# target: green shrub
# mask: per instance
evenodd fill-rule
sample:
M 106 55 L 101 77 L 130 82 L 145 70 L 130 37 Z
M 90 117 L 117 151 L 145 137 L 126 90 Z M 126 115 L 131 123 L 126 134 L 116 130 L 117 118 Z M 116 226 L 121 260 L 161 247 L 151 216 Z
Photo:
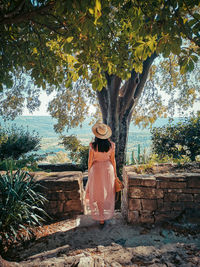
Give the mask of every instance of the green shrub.
M 44 217 L 48 216 L 42 207 L 47 200 L 38 192 L 39 185 L 35 183 L 34 179 L 29 173 L 19 170 L 14 173 L 12 170 L 12 166 L 10 166 L 11 171 L 6 173 L 7 174 L 0 175 L 0 245 L 1 249 L 3 248 L 17 239 L 19 240 L 30 237 L 30 232 L 29 230 L 31 226 L 40 225 L 43 220 L 44 222 Z
M 69 136 L 61 136 L 62 141 L 61 144 L 63 144 L 66 150 L 69 151 L 69 156 L 71 160 L 75 163 L 80 164 L 80 165 L 85 171 L 88 167 L 88 160 L 89 150 L 89 146 L 82 145 L 80 139 L 79 141 L 75 135 L 71 135 Z
M 6 159 L 2 161 L 0 161 L 0 171 L 8 171 L 9 169 L 8 165 L 11 163 L 12 163 L 12 169 L 15 170 L 22 169 L 28 171 L 38 171 L 41 169 L 39 168 L 38 167 L 38 161 L 43 159 L 46 156 L 39 156 L 36 154 L 32 154 L 32 155 L 25 156 L 27 155 L 22 155 L 20 159 L 16 160 L 14 160 L 11 158 Z
M 168 156 L 175 159 L 179 159 L 184 156 L 185 157 L 189 157 L 190 160 L 194 161 L 196 156 L 200 154 L 200 116 L 195 116 L 197 117 L 188 118 L 181 122 L 175 125 L 169 124 L 165 126 L 161 127 L 155 128 L 151 131 L 152 135 L 152 144 L 153 152 L 157 154 L 161 158 Z
M 23 155 L 31 151 L 37 151 L 40 147 L 40 142 L 41 140 L 37 133 L 33 131 L 34 132 L 30 133 L 27 128 L 26 131 L 22 126 L 18 128 L 15 124 L 10 127 L 6 128 L 2 128 L 0 125 L 0 160 L 2 161 L 5 159 L 9 158 L 18 159 Z

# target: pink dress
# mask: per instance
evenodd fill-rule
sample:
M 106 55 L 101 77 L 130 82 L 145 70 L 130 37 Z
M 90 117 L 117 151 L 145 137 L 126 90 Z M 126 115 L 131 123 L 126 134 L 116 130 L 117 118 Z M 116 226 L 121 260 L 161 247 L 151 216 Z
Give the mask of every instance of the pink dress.
M 91 211 L 91 215 L 94 220 L 107 220 L 113 217 L 115 204 L 115 189 L 114 185 L 116 174 L 115 149 L 115 144 L 111 141 L 111 149 L 107 152 L 100 152 L 94 150 L 90 142 L 90 147 L 88 165 L 88 181 L 86 187 L 86 206 L 88 203 Z

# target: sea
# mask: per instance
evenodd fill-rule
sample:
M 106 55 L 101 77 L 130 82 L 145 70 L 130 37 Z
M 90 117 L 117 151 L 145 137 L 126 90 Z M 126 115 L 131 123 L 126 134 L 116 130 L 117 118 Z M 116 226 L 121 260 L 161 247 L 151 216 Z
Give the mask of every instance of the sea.
M 62 144 L 61 144 L 60 134 L 56 133 L 54 129 L 54 125 L 56 124 L 56 120 L 50 116 L 20 116 L 12 121 L 8 121 L 4 122 L 0 116 L 0 123 L 1 127 L 9 127 L 13 125 L 20 127 L 28 128 L 29 132 L 37 132 L 41 138 L 41 149 L 37 153 L 41 155 L 48 154 L 55 154 L 60 151 L 66 152 Z M 139 145 L 142 154 L 145 150 L 148 155 L 151 151 L 151 144 L 152 144 L 150 128 L 141 128 L 131 123 L 128 138 L 127 151 L 127 155 L 130 155 L 133 150 L 136 154 L 138 150 Z M 66 130 L 61 134 L 67 136 L 71 135 L 75 135 L 80 140 L 83 145 L 88 145 L 93 139 L 93 135 L 91 130 L 90 119 L 86 119 L 83 123 L 81 127 L 71 128 L 73 129 Z M 160 127 L 167 124 L 169 122 L 169 118 L 159 118 L 153 125 L 152 127 Z M 174 124 L 180 121 L 184 118 L 174 118 Z

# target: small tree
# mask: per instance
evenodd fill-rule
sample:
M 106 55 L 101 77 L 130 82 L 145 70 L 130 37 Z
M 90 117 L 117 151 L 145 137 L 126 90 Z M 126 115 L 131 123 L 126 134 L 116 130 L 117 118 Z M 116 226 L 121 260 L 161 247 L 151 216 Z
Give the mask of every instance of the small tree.
M 67 151 L 70 151 L 69 156 L 72 161 L 81 165 L 81 168 L 85 169 L 83 170 L 87 169 L 88 165 L 88 158 L 89 146 L 82 145 L 75 135 L 72 135 L 68 136 L 61 136 L 62 142 L 62 143 Z
M 193 162 L 196 156 L 200 154 L 200 115 L 195 117 L 188 118 L 183 121 L 175 125 L 171 124 L 161 127 L 155 128 L 151 131 L 152 135 L 153 151 L 158 154 L 161 158 L 167 155 L 175 158 L 179 158 L 183 155 L 188 156 Z
M 22 127 L 17 127 L 15 124 L 10 127 L 4 128 L 3 129 L 0 125 L 0 160 L 2 161 L 5 159 L 9 158 L 18 159 L 23 155 L 31 151 L 37 151 L 40 147 L 40 141 L 41 139 L 36 132 L 31 133 L 27 130 L 29 128 L 25 129 L 21 126 Z

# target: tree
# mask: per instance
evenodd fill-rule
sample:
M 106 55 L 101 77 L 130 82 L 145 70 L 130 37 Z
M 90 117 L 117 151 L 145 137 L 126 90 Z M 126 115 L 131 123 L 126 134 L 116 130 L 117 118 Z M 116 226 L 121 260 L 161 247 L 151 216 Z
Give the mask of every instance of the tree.
M 24 127 L 16 127 L 18 126 L 14 125 L 11 127 L 2 128 L 0 124 L 0 161 L 11 158 L 15 160 L 16 160 L 30 152 L 36 151 L 40 149 L 40 139 L 39 134 L 33 131 L 32 133 L 27 129 L 22 128 Z
M 10 74 L 23 69 L 29 72 L 36 85 L 46 87 L 50 93 L 53 89 L 53 85 L 58 88 L 58 95 L 61 102 L 65 102 L 65 93 L 69 105 L 65 104 L 67 110 L 59 109 L 59 99 L 54 101 L 55 105 L 50 107 L 52 115 L 58 119 L 57 130 L 62 130 L 66 124 L 77 125 L 74 119 L 78 113 L 80 120 L 84 117 L 87 110 L 84 99 L 87 90 L 77 90 L 77 97 L 70 95 L 70 90 L 74 93 L 74 82 L 87 80 L 95 91 L 101 111 L 103 122 L 108 124 L 112 129 L 113 133 L 112 138 L 116 145 L 117 164 L 119 169 L 123 166 L 130 122 L 142 94 L 153 63 L 160 54 L 166 59 L 172 54 L 176 56 L 182 74 L 193 70 L 197 61 L 200 51 L 199 24 L 200 26 L 199 1 L 180 0 L 174 1 L 169 0 L 131 1 L 118 0 L 108 1 L 60 1 L 39 1 L 31 2 L 21 1 L 19 6 L 15 1 L 8 5 L 2 5 L 1 10 L 7 14 L 1 21 L 1 27 L 4 38 L 2 54 L 8 56 L 11 52 L 13 60 L 5 65 L 6 59 L 3 60 L 1 82 L 8 87 L 13 78 Z M 27 50 L 25 54 L 21 51 L 12 48 L 20 45 Z M 78 109 L 71 107 L 70 102 L 77 105 Z M 68 114 L 68 110 L 73 110 L 73 116 Z M 166 110 L 160 110 L 160 117 Z M 93 96 L 89 87 L 88 93 Z M 78 106 L 80 101 L 82 109 Z
M 200 152 L 200 133 L 199 129 L 200 123 L 200 118 L 199 113 L 197 116 L 188 118 L 183 121 L 176 124 L 169 124 L 162 127 L 153 128 L 152 133 L 152 140 L 153 150 L 160 158 L 164 158 L 165 156 L 169 156 L 179 160 L 183 156 L 187 156 L 190 160 L 195 161 L 196 156 L 198 156 Z

